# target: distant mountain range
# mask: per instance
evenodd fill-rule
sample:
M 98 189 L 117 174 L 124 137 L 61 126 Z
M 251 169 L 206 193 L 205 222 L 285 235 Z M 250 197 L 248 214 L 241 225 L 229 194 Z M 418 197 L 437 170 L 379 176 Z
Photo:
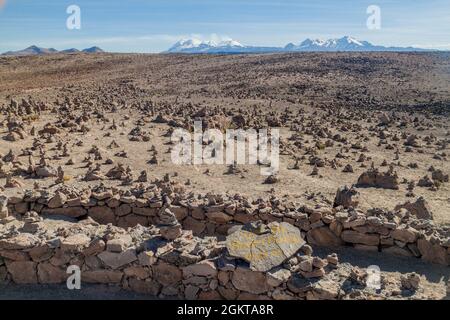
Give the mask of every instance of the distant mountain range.
M 307 39 L 298 44 L 290 43 L 283 47 L 274 47 L 250 46 L 244 45 L 235 40 L 215 41 L 203 41 L 196 38 L 180 40 L 164 53 L 203 53 L 207 54 L 220 53 L 230 54 L 239 53 L 265 53 L 288 52 L 336 52 L 340 51 L 353 52 L 387 51 L 396 52 L 415 52 L 438 51 L 436 50 L 424 49 L 412 47 L 387 47 L 379 45 L 374 45 L 367 41 L 361 41 L 349 36 L 345 36 L 341 38 L 324 40 L 316 39 Z M 100 48 L 95 46 L 81 50 L 73 48 L 59 51 L 53 48 L 42 48 L 34 45 L 25 49 L 17 51 L 9 51 L 0 55 L 5 56 L 19 56 L 42 55 L 60 53 L 76 53 L 80 52 L 89 53 L 96 53 L 105 52 Z
M 22 50 L 16 51 L 9 51 L 2 54 L 2 55 L 11 56 L 23 56 L 38 55 L 42 55 L 60 53 L 75 53 L 79 52 L 90 53 L 95 53 L 104 52 L 101 48 L 97 47 L 96 46 L 84 49 L 80 51 L 80 50 L 73 48 L 59 51 L 53 48 L 42 48 L 34 45 L 29 47 Z
M 425 49 L 409 47 L 387 47 L 378 45 L 374 45 L 366 41 L 360 41 L 348 36 L 336 39 L 321 40 L 317 39 L 315 40 L 307 39 L 297 45 L 292 43 L 287 44 L 285 47 L 270 47 L 246 46 L 234 40 L 230 40 L 218 42 L 212 41 L 203 41 L 196 39 L 190 39 L 180 40 L 169 49 L 166 53 L 251 53 L 274 52 L 324 52 L 347 51 L 357 52 L 360 51 L 394 51 L 398 52 L 419 51 L 434 51 Z

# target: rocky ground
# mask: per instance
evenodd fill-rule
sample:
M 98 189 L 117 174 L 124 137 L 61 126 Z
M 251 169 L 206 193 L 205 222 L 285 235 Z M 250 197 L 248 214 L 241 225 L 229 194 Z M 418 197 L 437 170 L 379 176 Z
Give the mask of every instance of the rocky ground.
M 29 253 L 33 246 L 54 240 L 40 233 L 54 223 L 64 229 L 63 222 L 57 219 L 49 222 L 40 217 L 68 215 L 75 225 L 85 222 L 116 225 L 123 233 L 139 224 L 172 241 L 182 236 L 181 229 L 192 231 L 194 237 L 213 237 L 219 243 L 237 237 L 238 248 L 217 244 L 215 254 L 204 255 L 191 263 L 214 263 L 202 284 L 187 281 L 190 276 L 181 277 L 162 293 L 160 286 L 165 284 L 151 266 L 131 261 L 116 268 L 113 277 L 123 288 L 152 294 L 162 298 L 233 298 L 246 297 L 330 299 L 390 298 L 441 299 L 446 297 L 450 258 L 450 164 L 449 160 L 450 124 L 450 60 L 448 54 L 346 53 L 305 54 L 233 55 L 227 56 L 84 54 L 0 58 L 0 186 L 2 211 L 0 229 L 0 275 L 9 283 L 36 283 L 61 282 L 64 278 L 51 279 L 41 275 L 55 268 L 61 270 L 75 258 L 85 272 L 110 272 L 111 266 L 100 258 L 88 258 L 83 251 L 96 239 L 108 244 L 109 236 L 92 234 L 69 255 L 58 245 L 44 258 Z M 171 134 L 175 128 L 192 129 L 194 120 L 202 121 L 203 128 L 231 129 L 270 128 L 280 130 L 280 171 L 269 178 L 260 174 L 262 165 L 174 165 L 171 159 Z M 300 232 L 296 250 L 258 259 L 242 252 L 252 236 L 240 237 L 236 226 L 262 219 L 264 227 L 272 222 L 285 222 Z M 367 292 L 367 266 L 357 266 L 372 251 L 380 252 L 374 261 L 383 271 L 383 292 Z M 327 256 L 344 245 L 353 245 L 361 255 L 346 263 L 328 263 Z M 264 287 L 251 288 L 245 283 L 217 278 L 221 271 L 232 279 L 242 273 L 263 279 Z M 312 258 L 312 252 L 299 252 L 308 244 L 320 247 L 337 246 L 322 259 Z M 30 234 L 36 237 L 30 244 L 17 248 L 8 241 L 21 234 Z M 224 255 L 235 257 L 238 267 L 221 270 L 216 260 Z M 104 248 L 95 254 L 122 253 L 141 244 L 135 239 L 118 251 Z M 57 254 L 69 257 L 62 263 L 54 263 Z M 407 257 L 387 264 L 392 255 Z M 283 270 L 272 277 L 270 271 L 281 266 Z M 78 234 L 89 234 L 85 226 L 78 229 Z M 317 279 L 313 286 L 304 282 L 309 278 Z M 28 229 L 22 223 L 35 224 Z

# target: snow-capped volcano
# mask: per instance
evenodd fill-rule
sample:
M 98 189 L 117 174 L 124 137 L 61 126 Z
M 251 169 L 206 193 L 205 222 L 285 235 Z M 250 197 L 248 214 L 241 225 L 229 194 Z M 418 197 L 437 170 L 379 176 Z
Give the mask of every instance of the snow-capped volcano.
M 341 38 L 324 40 L 316 39 L 315 40 L 307 39 L 298 45 L 289 44 L 284 48 L 289 51 L 370 51 L 371 49 L 384 48 L 380 46 L 375 46 L 370 43 L 366 41 L 360 41 L 352 37 L 346 36 Z
M 215 41 L 204 41 L 197 39 L 187 39 L 179 41 L 166 52 L 170 53 L 258 53 L 281 52 L 297 52 L 350 51 L 395 51 L 399 52 L 404 51 L 428 51 L 424 49 L 409 47 L 387 47 L 378 45 L 374 45 L 366 41 L 361 41 L 349 36 L 345 36 L 341 38 L 324 40 L 316 39 L 307 39 L 297 45 L 290 43 L 284 47 L 269 47 L 249 46 L 243 45 L 235 40 Z
M 207 41 L 203 41 L 199 39 L 194 38 L 192 39 L 184 39 L 179 41 L 168 50 L 168 52 L 175 53 L 201 53 L 224 52 L 233 51 L 241 48 L 245 48 L 245 46 L 238 42 L 232 39 L 220 41 L 213 40 Z

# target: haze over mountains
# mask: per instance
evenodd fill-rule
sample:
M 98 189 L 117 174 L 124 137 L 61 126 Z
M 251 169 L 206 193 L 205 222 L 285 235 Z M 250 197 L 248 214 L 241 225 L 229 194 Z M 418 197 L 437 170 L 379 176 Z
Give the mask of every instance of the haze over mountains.
M 166 52 L 171 53 L 247 53 L 270 52 L 310 52 L 355 51 L 405 51 L 429 51 L 431 50 L 409 47 L 387 47 L 378 45 L 374 45 L 366 41 L 360 41 L 352 37 L 346 36 L 336 39 L 321 40 L 317 39 L 315 40 L 307 39 L 299 44 L 290 43 L 283 47 L 270 47 L 248 46 L 242 44 L 234 40 L 220 41 L 222 42 L 212 41 L 202 41 L 198 39 L 190 39 L 180 40 L 175 44 Z
M 22 50 L 14 51 L 9 51 L 2 54 L 2 55 L 15 56 L 41 55 L 47 54 L 64 53 L 78 53 L 76 52 L 92 53 L 105 52 L 100 48 L 95 46 L 81 50 L 74 48 L 59 51 L 53 48 L 43 48 L 33 45 L 29 47 Z
M 283 47 L 278 47 L 250 46 L 244 45 L 237 41 L 231 39 L 220 41 L 215 40 L 205 41 L 194 38 L 181 40 L 176 43 L 164 53 L 200 53 L 209 54 L 220 53 L 224 54 L 245 53 L 265 53 L 288 52 L 336 52 L 340 51 L 351 52 L 389 51 L 394 52 L 408 52 L 437 51 L 433 50 L 411 47 L 387 47 L 379 45 L 375 45 L 367 41 L 361 41 L 349 36 L 345 36 L 341 38 L 324 40 L 316 39 L 307 39 L 298 44 L 290 43 Z M 22 50 L 6 52 L 0 55 L 15 56 L 42 55 L 46 54 L 63 53 L 76 53 L 80 52 L 89 53 L 100 53 L 105 51 L 96 46 L 80 50 L 72 48 L 59 51 L 53 48 L 42 48 L 34 45 Z

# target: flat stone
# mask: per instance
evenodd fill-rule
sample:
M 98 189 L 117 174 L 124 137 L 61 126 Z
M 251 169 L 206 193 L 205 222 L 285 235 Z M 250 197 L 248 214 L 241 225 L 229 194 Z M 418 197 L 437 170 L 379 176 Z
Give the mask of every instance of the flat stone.
M 337 298 L 338 298 L 340 291 L 340 285 L 338 282 L 329 280 L 322 280 L 314 284 L 312 293 L 313 291 L 314 298 L 315 298 L 319 300 L 333 300 Z
M 412 243 L 416 241 L 418 236 L 418 232 L 414 229 L 410 228 L 405 228 L 403 229 L 397 229 L 392 231 L 391 236 L 396 240 L 398 240 L 407 243 Z
M 62 240 L 61 245 L 61 249 L 64 251 L 80 251 L 85 247 L 91 242 L 91 238 L 84 234 L 77 234 L 68 237 Z
M 290 224 L 283 222 L 282 223 L 272 222 L 268 226 L 269 233 L 258 235 L 253 232 L 248 231 L 243 228 L 234 232 L 227 237 L 226 245 L 229 253 L 232 256 L 242 258 L 250 263 L 250 269 L 257 271 L 267 271 L 281 264 L 288 258 L 295 254 L 306 242 L 301 237 L 300 230 Z
M 162 262 L 159 263 L 159 264 L 152 266 L 153 273 L 154 279 L 160 283 L 165 286 L 168 286 L 173 285 L 182 280 L 182 273 L 180 269 L 175 266 Z
M 224 224 L 234 219 L 233 218 L 233 217 L 223 212 L 207 212 L 206 215 L 211 221 L 220 224 Z
M 382 252 L 398 256 L 408 256 L 410 257 L 414 255 L 408 250 L 404 248 L 401 248 L 397 246 L 390 246 L 392 247 L 384 248 L 383 247 Z
M 189 285 L 185 287 L 185 298 L 188 300 L 196 300 L 197 296 L 198 291 L 199 293 L 199 288 L 195 286 Z
M 154 255 L 153 251 L 143 251 L 138 255 L 139 263 L 142 265 L 146 266 L 150 266 L 156 263 L 157 259 Z
M 131 266 L 124 269 L 124 271 L 125 275 L 129 277 L 134 277 L 138 279 L 143 280 L 147 278 L 151 275 L 149 268 L 147 268 L 140 266 Z
M 132 210 L 133 213 L 137 215 L 145 216 L 149 217 L 150 216 L 156 216 L 157 212 L 157 209 L 153 208 L 143 207 L 133 207 Z
M 274 269 L 267 272 L 267 282 L 269 286 L 273 287 L 277 287 L 288 280 L 290 278 L 291 274 L 292 273 L 288 270 L 283 268 L 274 268 Z
M 16 261 L 29 261 L 30 259 L 29 255 L 25 252 L 21 250 L 0 250 L 0 257 Z
M 12 280 L 17 284 L 34 284 L 38 282 L 37 277 L 36 267 L 37 263 L 30 261 L 14 261 L 7 264 L 7 268 L 12 277 Z
M 115 209 L 115 214 L 118 216 L 124 216 L 130 214 L 132 210 L 131 206 L 128 204 L 122 204 Z
M 422 259 L 429 262 L 440 264 L 448 266 L 450 263 L 450 257 L 447 253 L 446 249 L 437 244 L 433 244 L 429 241 L 425 239 L 419 239 L 417 242 L 418 249 L 422 255 Z
M 134 214 L 129 214 L 129 215 L 118 217 L 117 224 L 117 226 L 123 228 L 134 227 L 138 225 L 138 224 L 142 226 L 146 226 L 149 224 L 148 221 L 148 217 L 138 215 Z
M 44 284 L 53 283 L 61 283 L 65 281 L 69 275 L 63 270 L 49 263 L 39 263 L 38 268 L 38 277 L 39 283 L 46 283 Z
M 188 230 L 192 230 L 193 234 L 196 236 L 198 236 L 202 234 L 206 227 L 205 223 L 202 221 L 197 220 L 189 216 L 184 219 L 183 221 L 183 229 Z
M 22 233 L 18 235 L 10 238 L 2 239 L 0 241 L 0 249 L 11 250 L 19 250 L 26 249 L 30 248 L 34 246 L 38 243 L 38 238 L 35 236 L 31 234 L 27 233 Z
M 115 215 L 112 209 L 107 206 L 97 206 L 95 207 L 91 207 L 88 212 L 89 216 L 97 222 L 102 224 L 106 224 L 110 223 L 114 224 L 115 222 Z
M 77 218 L 83 216 L 87 214 L 87 211 L 82 207 L 78 207 L 74 207 L 51 208 L 47 208 L 43 209 L 41 213 L 44 215 L 59 215 L 66 216 L 74 218 Z
M 128 280 L 128 281 L 130 288 L 134 291 L 143 294 L 147 294 L 151 296 L 157 296 L 162 286 L 155 281 L 149 279 L 145 280 L 141 280 L 134 278 L 132 278 Z
M 231 279 L 233 284 L 237 289 L 251 293 L 256 294 L 261 294 L 267 292 L 269 288 L 266 279 L 265 274 L 261 272 L 255 271 L 242 267 L 238 267 L 233 274 Z
M 118 237 L 108 240 L 107 245 L 107 251 L 114 252 L 122 252 L 126 249 L 131 246 L 132 242 L 132 237 L 128 234 L 123 234 Z
M 363 234 L 355 231 L 349 230 L 344 230 L 341 235 L 342 239 L 346 242 L 361 244 L 372 246 L 374 245 L 378 245 L 380 241 L 379 236 L 380 235 L 374 234 Z
M 321 228 L 317 228 L 310 230 L 307 234 L 307 239 L 309 244 L 321 246 L 334 247 L 341 246 L 343 243 L 342 239 L 341 239 L 328 227 L 319 227 Z
M 62 207 L 67 200 L 67 197 L 63 194 L 59 192 L 58 192 L 47 204 L 49 208 L 55 208 Z
M 47 245 L 39 245 L 41 246 L 36 246 L 29 251 L 29 254 L 31 258 L 34 262 L 41 262 L 50 259 L 53 254 L 53 249 L 51 248 Z
M 133 249 L 129 249 L 125 251 L 120 253 L 116 253 L 107 251 L 104 251 L 99 254 L 98 253 L 98 258 L 106 265 L 114 270 L 119 268 L 132 262 L 137 260 L 136 251 Z
M 86 256 L 91 256 L 96 255 L 104 251 L 105 247 L 105 243 L 103 240 L 99 239 L 94 239 L 84 251 L 83 249 L 83 255 Z
M 302 276 L 299 274 L 293 274 L 291 278 L 288 280 L 287 285 L 288 289 L 294 293 L 298 294 L 300 293 L 304 293 L 312 289 L 315 282 L 313 279 L 307 279 Z
M 198 263 L 187 266 L 182 269 L 184 278 L 187 278 L 193 275 L 197 276 L 210 277 L 215 277 L 217 274 L 217 269 L 214 263 L 214 262 L 208 260 L 204 260 L 199 262 Z

